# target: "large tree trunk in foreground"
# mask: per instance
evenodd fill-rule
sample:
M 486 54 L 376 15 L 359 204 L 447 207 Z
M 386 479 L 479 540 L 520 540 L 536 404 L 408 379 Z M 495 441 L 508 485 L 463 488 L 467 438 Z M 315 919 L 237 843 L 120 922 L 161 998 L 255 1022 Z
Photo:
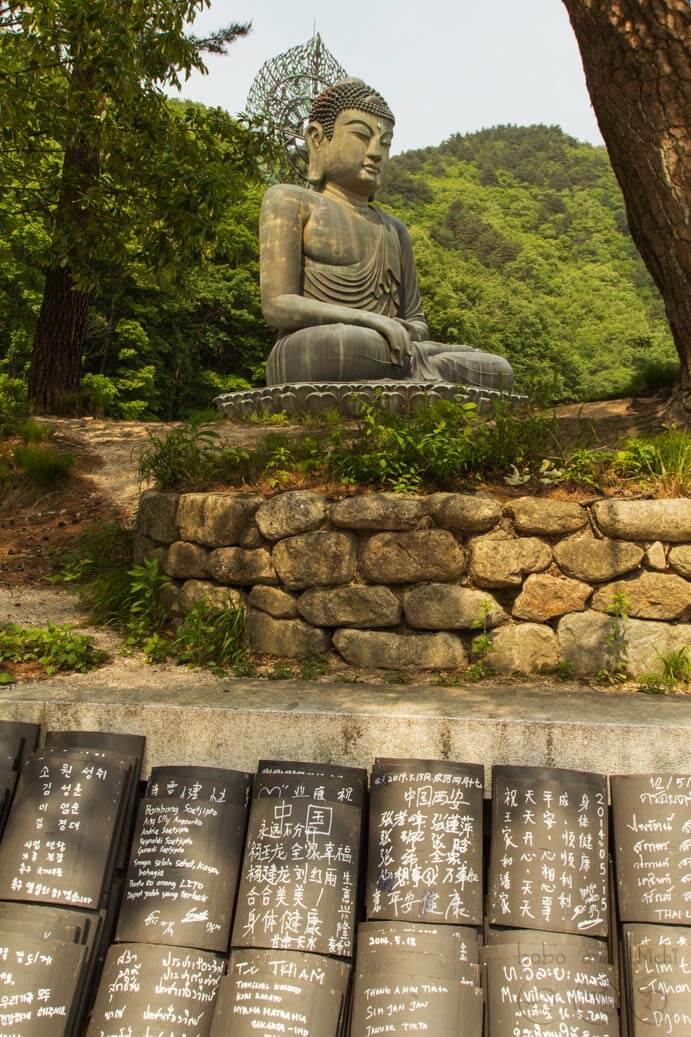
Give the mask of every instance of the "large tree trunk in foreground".
M 51 267 L 47 273 L 42 304 L 36 329 L 29 382 L 29 397 L 33 409 L 45 412 L 55 412 L 64 393 L 78 391 L 80 380 L 80 371 L 89 297 L 87 293 L 76 290 L 69 267 Z
M 590 96 L 613 167 L 623 193 L 632 236 L 662 296 L 681 364 L 681 389 L 687 405 L 691 409 L 691 177 L 689 161 L 691 143 L 691 9 L 688 0 L 563 0 L 578 40 Z

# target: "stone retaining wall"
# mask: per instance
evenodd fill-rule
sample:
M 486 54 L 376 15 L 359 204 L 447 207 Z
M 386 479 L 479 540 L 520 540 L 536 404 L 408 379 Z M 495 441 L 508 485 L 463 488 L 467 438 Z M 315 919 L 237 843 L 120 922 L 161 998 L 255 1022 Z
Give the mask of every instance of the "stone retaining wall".
M 423 497 L 383 494 L 352 496 L 333 501 L 313 491 L 288 491 L 267 499 L 253 493 L 165 493 L 148 490 L 141 498 L 137 525 L 136 560 L 157 556 L 174 582 L 164 592 L 171 614 L 185 614 L 200 597 L 247 606 L 249 635 L 255 651 L 287 658 L 335 650 L 351 665 L 370 668 L 464 669 L 471 657 L 471 644 L 483 615 L 492 637 L 491 667 L 498 673 L 551 671 L 568 662 L 576 675 L 588 675 L 613 666 L 615 620 L 609 610 L 617 590 L 625 594 L 627 617 L 620 622 L 631 675 L 660 669 L 661 657 L 691 642 L 691 500 L 597 500 L 588 504 L 528 497 L 502 502 L 488 496 L 440 493 Z

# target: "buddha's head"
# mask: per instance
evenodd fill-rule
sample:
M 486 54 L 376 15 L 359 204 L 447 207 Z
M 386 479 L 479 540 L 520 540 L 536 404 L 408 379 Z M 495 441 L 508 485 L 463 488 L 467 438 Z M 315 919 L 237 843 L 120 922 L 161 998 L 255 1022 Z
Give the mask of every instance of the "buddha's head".
M 331 182 L 364 199 L 372 200 L 388 163 L 394 124 L 394 117 L 385 100 L 375 91 L 359 79 L 347 78 L 333 85 L 316 98 L 310 112 L 306 135 L 309 158 L 308 181 L 318 191 Z

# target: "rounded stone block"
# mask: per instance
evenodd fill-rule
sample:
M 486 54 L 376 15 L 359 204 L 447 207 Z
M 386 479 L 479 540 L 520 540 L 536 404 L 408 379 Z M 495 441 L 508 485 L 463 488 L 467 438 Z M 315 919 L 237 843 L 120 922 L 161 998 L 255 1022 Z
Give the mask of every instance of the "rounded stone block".
M 526 674 L 545 672 L 555 670 L 560 660 L 559 645 L 556 633 L 548 626 L 532 623 L 522 623 L 503 626 L 492 634 L 493 649 L 488 658 L 488 663 L 495 672 L 501 674 L 521 673 Z
M 170 545 L 167 554 L 164 571 L 170 576 L 181 579 L 205 579 L 210 575 L 209 561 L 209 553 L 207 549 L 197 544 L 183 541 L 176 541 Z
M 329 586 L 349 583 L 355 575 L 357 556 L 357 539 L 351 534 L 340 532 L 317 531 L 281 540 L 273 548 L 272 557 L 276 572 L 285 586 L 293 590 L 300 590 L 315 586 Z
M 567 575 L 573 578 L 594 583 L 605 582 L 639 567 L 644 557 L 644 551 L 638 545 L 607 539 L 601 540 L 590 536 L 567 538 L 554 547 L 554 557 L 560 569 Z
M 497 588 L 519 586 L 526 574 L 541 571 L 547 568 L 552 560 L 552 553 L 549 546 L 536 538 L 522 538 L 502 540 L 479 538 L 470 542 L 470 563 L 469 567 L 471 579 L 481 587 Z
M 413 668 L 438 670 L 449 669 L 463 669 L 467 664 L 467 654 L 461 640 L 455 635 L 448 633 L 418 634 L 402 634 L 390 632 L 349 629 L 338 629 L 334 635 L 333 644 L 349 665 L 367 668 L 400 670 Z
M 480 495 L 448 493 L 435 495 L 431 507 L 435 520 L 444 528 L 465 534 L 477 534 L 489 531 L 497 525 L 501 518 L 501 506 L 495 499 Z
M 249 549 L 238 547 L 225 547 L 212 551 L 209 558 L 209 569 L 211 574 L 219 583 L 239 585 L 268 584 L 276 584 L 278 581 L 269 551 L 263 548 Z
M 657 540 L 670 543 L 682 543 L 691 541 L 691 500 L 684 498 L 654 500 L 598 500 L 593 506 L 593 513 L 598 527 L 605 535 L 624 540 L 646 541 Z
M 178 593 L 177 603 L 181 612 L 188 613 L 198 601 L 203 601 L 213 608 L 221 610 L 238 608 L 243 604 L 239 591 L 210 582 L 193 579 L 189 579 L 183 584 Z
M 326 651 L 330 647 L 331 638 L 329 632 L 311 626 L 300 619 L 277 619 L 262 611 L 250 610 L 247 622 L 247 634 L 250 645 L 257 653 L 286 658 L 297 658 Z
M 248 596 L 248 605 L 269 614 L 275 618 L 298 618 L 296 599 L 289 593 L 279 588 L 266 585 L 259 585 L 253 587 Z
M 592 592 L 590 585 L 581 581 L 564 577 L 543 573 L 529 575 L 525 581 L 521 591 L 514 603 L 512 613 L 515 618 L 539 623 L 543 623 L 562 615 L 583 610 Z
M 137 534 L 134 539 L 133 552 L 133 561 L 135 565 L 139 565 L 146 561 L 156 558 L 159 562 L 161 568 L 164 572 L 167 555 L 167 547 L 163 544 L 141 534 Z
M 411 583 L 429 580 L 451 580 L 465 572 L 465 563 L 462 551 L 450 531 L 431 529 L 397 533 L 391 532 L 376 534 L 369 539 L 362 550 L 361 571 L 366 578 L 377 583 Z
M 257 494 L 231 493 L 187 493 L 180 496 L 177 513 L 177 522 L 181 539 L 195 542 L 212 547 L 219 547 L 233 545 L 238 543 L 246 526 L 250 523 L 263 499 Z
M 279 494 L 263 503 L 256 512 L 256 522 L 260 532 L 267 539 L 273 541 L 315 530 L 321 525 L 326 515 L 328 503 L 323 495 L 310 491 L 288 491 Z
M 656 571 L 664 571 L 667 567 L 667 560 L 664 546 L 660 541 L 656 541 L 647 547 L 645 554 L 645 558 L 647 566 Z
M 517 532 L 524 534 L 559 536 L 575 532 L 585 527 L 588 521 L 587 513 L 579 503 L 531 497 L 524 497 L 509 502 L 504 508 L 504 512 L 512 518 Z
M 415 629 L 450 630 L 455 629 L 470 629 L 478 623 L 486 622 L 488 627 L 494 627 L 506 621 L 508 617 L 494 597 L 486 592 L 453 584 L 437 583 L 429 583 L 413 588 L 406 592 L 403 598 L 403 607 L 408 624 Z M 486 614 L 483 610 L 486 606 L 490 608 Z
M 676 575 L 651 572 L 644 572 L 636 577 L 607 584 L 596 591 L 592 600 L 592 609 L 599 611 L 608 611 L 612 604 L 615 594 L 624 595 L 627 603 L 624 610 L 629 616 L 642 619 L 665 620 L 688 620 L 691 616 L 691 583 Z
M 331 521 L 335 526 L 354 529 L 392 531 L 402 531 L 414 529 L 425 515 L 425 503 L 422 498 L 395 494 L 383 493 L 346 498 L 332 505 L 330 513 Z
M 593 675 L 603 670 L 612 669 L 617 663 L 611 643 L 612 635 L 615 630 L 615 619 L 604 613 L 590 610 L 585 612 L 564 616 L 559 622 L 557 631 L 562 657 L 572 663 L 576 674 L 582 676 Z M 636 619 L 616 621 L 622 632 L 626 671 L 634 677 L 646 673 L 662 671 L 661 656 L 677 651 L 681 648 L 691 649 L 691 624 L 674 624 Z
M 176 519 L 179 495 L 175 493 L 168 493 L 155 490 L 148 490 L 140 495 L 136 526 L 139 533 L 159 542 L 170 543 L 178 539 L 178 532 Z
M 691 579 L 691 545 L 680 545 L 671 548 L 669 555 L 669 564 L 674 571 L 687 579 Z
M 397 626 L 401 618 L 401 606 L 397 597 L 386 587 L 354 584 L 340 587 L 330 588 L 314 587 L 303 592 L 297 603 L 297 610 L 303 618 L 313 625 L 323 627 L 338 627 L 345 626 L 359 628 Z

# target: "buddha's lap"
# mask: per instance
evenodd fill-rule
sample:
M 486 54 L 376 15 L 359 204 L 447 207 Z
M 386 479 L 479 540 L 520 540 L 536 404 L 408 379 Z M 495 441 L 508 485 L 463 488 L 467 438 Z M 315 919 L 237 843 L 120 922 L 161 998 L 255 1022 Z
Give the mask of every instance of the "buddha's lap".
M 389 345 L 384 337 L 372 329 L 342 324 L 333 324 L 301 329 L 278 339 L 267 361 L 267 384 L 313 381 L 364 381 L 382 379 L 405 379 L 438 380 L 507 389 L 513 380 L 512 369 L 504 358 L 462 345 L 450 345 L 429 341 L 414 343 L 412 362 L 404 367 L 393 362 Z

